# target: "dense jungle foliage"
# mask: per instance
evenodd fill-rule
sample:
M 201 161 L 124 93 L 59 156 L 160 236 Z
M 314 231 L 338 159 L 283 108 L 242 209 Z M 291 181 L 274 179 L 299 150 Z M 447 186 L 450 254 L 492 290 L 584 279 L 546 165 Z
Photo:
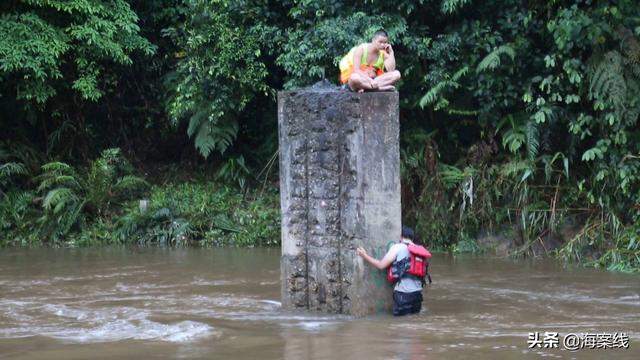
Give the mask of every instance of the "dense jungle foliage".
M 387 29 L 401 73 L 401 158 L 404 222 L 414 225 L 431 246 L 459 252 L 492 249 L 518 255 L 553 254 L 561 258 L 622 271 L 640 271 L 640 128 L 640 10 L 635 1 L 413 0 L 384 1 L 298 0 L 164 0 L 11 0 L 0 3 L 0 245 L 130 243 L 278 245 L 276 91 L 311 84 L 323 78 L 338 82 L 337 61 L 354 45 L 368 40 L 377 29 Z

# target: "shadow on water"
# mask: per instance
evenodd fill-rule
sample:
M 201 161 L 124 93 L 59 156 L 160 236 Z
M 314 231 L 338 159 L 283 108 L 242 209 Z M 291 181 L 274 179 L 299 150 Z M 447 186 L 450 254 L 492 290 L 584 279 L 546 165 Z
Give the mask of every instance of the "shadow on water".
M 12 359 L 137 358 L 329 359 L 440 359 L 463 358 L 483 359 L 506 358 L 599 358 L 606 356 L 635 359 L 640 353 L 640 278 L 633 275 L 617 274 L 579 268 L 564 269 L 552 261 L 521 261 L 475 257 L 456 257 L 437 254 L 432 262 L 434 284 L 426 290 L 423 313 L 412 317 L 396 318 L 384 314 L 363 318 L 285 311 L 280 306 L 279 249 L 226 249 L 100 248 L 96 249 L 7 249 L 0 253 L 0 357 Z M 630 349 L 584 350 L 575 352 L 559 349 L 527 349 L 528 333 L 536 331 L 566 333 L 624 332 L 630 336 Z

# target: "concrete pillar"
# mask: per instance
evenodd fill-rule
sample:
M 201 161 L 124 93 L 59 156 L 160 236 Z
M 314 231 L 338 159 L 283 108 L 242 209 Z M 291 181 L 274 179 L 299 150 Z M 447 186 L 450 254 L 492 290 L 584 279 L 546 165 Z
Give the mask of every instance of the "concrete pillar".
M 362 315 L 390 310 L 392 291 L 385 279 L 385 272 L 365 264 L 354 252 L 358 246 L 364 246 L 371 255 L 381 258 L 391 243 L 399 239 L 401 231 L 399 160 L 399 116 L 397 92 L 376 92 L 359 94 L 335 89 L 320 89 L 309 88 L 296 91 L 284 91 L 278 93 L 278 111 L 280 154 L 280 178 L 282 225 L 282 257 L 281 261 L 282 303 L 285 308 Z

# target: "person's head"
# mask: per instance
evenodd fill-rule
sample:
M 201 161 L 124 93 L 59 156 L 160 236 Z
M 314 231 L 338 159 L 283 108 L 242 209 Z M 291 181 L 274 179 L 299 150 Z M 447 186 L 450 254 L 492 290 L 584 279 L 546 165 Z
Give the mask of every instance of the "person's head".
M 422 245 L 422 241 L 417 235 L 412 228 L 411 228 L 407 226 L 402 226 L 402 233 L 401 235 L 403 239 L 411 240 L 414 244 L 418 245 Z
M 386 31 L 382 29 L 379 29 L 374 33 L 371 41 L 374 46 L 379 50 L 383 50 L 385 49 L 387 44 L 388 44 L 388 35 Z

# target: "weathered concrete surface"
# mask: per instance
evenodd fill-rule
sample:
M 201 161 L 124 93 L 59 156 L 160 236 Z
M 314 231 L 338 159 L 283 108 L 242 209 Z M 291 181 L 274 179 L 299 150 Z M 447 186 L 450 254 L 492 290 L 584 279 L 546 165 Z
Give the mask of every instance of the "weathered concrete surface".
M 398 92 L 382 92 L 358 94 L 344 91 L 310 88 L 297 91 L 287 91 L 278 93 L 278 109 L 280 152 L 280 179 L 282 222 L 282 302 L 284 307 L 357 315 L 361 315 L 390 310 L 392 289 L 386 282 L 384 272 L 365 264 L 355 253 L 357 246 L 364 246 L 369 253 L 379 258 L 385 253 L 390 243 L 399 238 L 401 226 L 399 166 L 399 133 Z

